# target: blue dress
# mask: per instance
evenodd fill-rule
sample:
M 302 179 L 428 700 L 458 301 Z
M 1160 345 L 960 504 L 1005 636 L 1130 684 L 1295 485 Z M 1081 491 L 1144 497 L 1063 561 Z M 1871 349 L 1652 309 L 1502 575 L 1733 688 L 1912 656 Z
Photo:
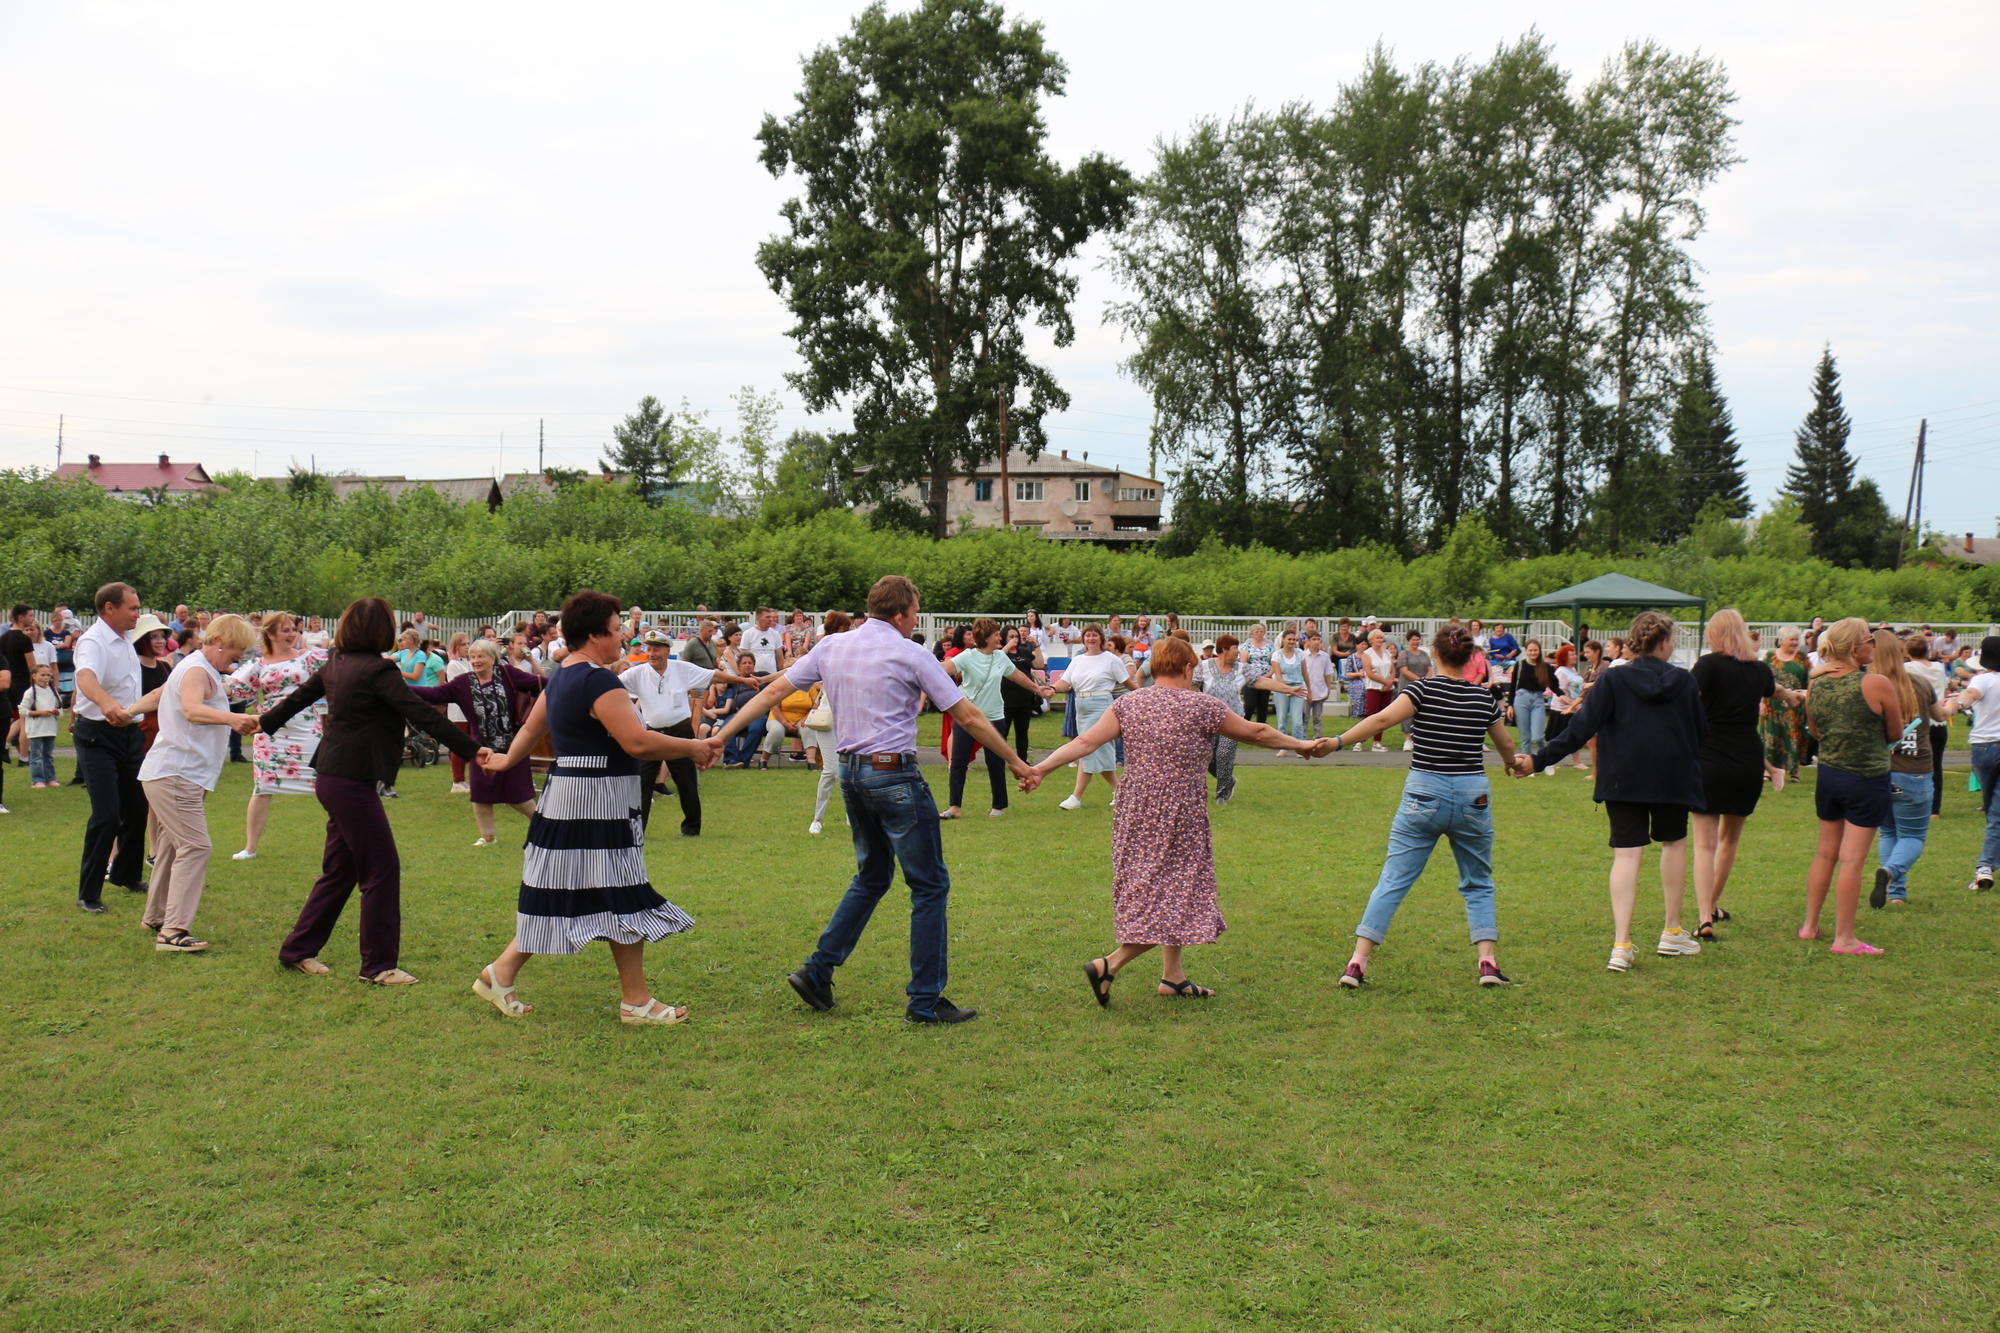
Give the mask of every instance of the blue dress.
M 573 954 L 597 938 L 621 944 L 658 940 L 694 926 L 692 918 L 652 890 L 646 872 L 641 819 L 640 762 L 624 752 L 590 711 L 600 695 L 625 689 L 616 673 L 593 665 L 557 668 L 543 690 L 546 718 L 557 757 L 529 823 L 517 917 L 517 945 L 530 954 Z

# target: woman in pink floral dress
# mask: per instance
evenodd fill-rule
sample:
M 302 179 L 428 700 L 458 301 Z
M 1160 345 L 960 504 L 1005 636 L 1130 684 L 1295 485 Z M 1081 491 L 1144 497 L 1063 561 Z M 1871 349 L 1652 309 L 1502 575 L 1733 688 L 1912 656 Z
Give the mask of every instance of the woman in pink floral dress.
M 1086 977 L 1099 1006 L 1108 1005 L 1111 983 L 1122 966 L 1157 946 L 1162 952 L 1161 996 L 1208 999 L 1214 992 L 1187 979 L 1180 956 L 1183 947 L 1214 942 L 1226 927 L 1219 910 L 1207 804 L 1207 770 L 1216 734 L 1267 748 L 1299 750 L 1309 758 L 1332 751 L 1332 739 L 1310 742 L 1289 737 L 1267 725 L 1249 722 L 1194 686 L 1195 652 L 1184 640 L 1169 638 L 1155 642 L 1150 663 L 1155 685 L 1121 695 L 1097 723 L 1034 766 L 1044 776 L 1123 736 L 1127 769 L 1113 813 L 1113 903 L 1116 950 L 1085 965 Z
M 255 858 L 269 815 L 270 798 L 277 794 L 314 795 L 316 775 L 309 761 L 318 747 L 324 712 L 324 703 L 312 705 L 290 720 L 274 735 L 255 733 L 253 755 L 253 790 L 247 808 L 245 847 L 231 858 L 240 861 Z M 232 702 L 252 702 L 253 712 L 262 713 L 277 706 L 327 662 L 325 650 L 304 648 L 298 621 L 288 613 L 275 612 L 265 617 L 261 631 L 262 658 L 245 663 L 228 679 L 228 695 Z

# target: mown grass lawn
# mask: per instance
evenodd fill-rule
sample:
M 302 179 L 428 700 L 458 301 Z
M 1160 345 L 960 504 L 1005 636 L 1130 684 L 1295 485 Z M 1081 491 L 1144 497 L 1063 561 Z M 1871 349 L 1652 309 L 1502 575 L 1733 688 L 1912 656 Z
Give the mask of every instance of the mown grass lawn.
M 232 864 L 249 770 L 233 766 L 209 808 L 219 850 L 198 927 L 217 947 L 200 958 L 155 955 L 128 894 L 97 918 L 72 907 L 82 791 L 28 792 L 21 769 L 0 832 L 0 921 L 8 945 L 0 1081 L 7 1108 L 0 1221 L 0 1322 L 15 1328 L 644 1328 L 1961 1329 L 1994 1327 L 2000 1194 L 1995 899 L 1964 891 L 1980 824 L 1959 772 L 1904 911 L 1863 922 L 1884 958 L 1840 960 L 1794 938 L 1812 829 L 1810 783 L 1769 799 L 1751 826 L 1723 941 L 1700 956 L 1609 974 L 1603 823 L 1577 775 L 1504 784 L 1496 793 L 1503 963 L 1518 986 L 1478 990 L 1446 855 L 1413 893 L 1362 994 L 1332 986 L 1379 863 L 1400 772 L 1302 765 L 1244 770 L 1240 799 L 1215 819 L 1228 935 L 1190 957 L 1191 974 L 1221 991 L 1207 1004 L 1155 999 L 1148 958 L 1124 973 L 1108 1013 L 1091 1004 L 1078 968 L 1108 946 L 1109 812 L 1058 812 L 1059 782 L 991 822 L 976 772 L 966 821 L 945 830 L 955 880 L 951 998 L 983 1014 L 958 1030 L 911 1029 L 901 1021 L 908 915 L 894 896 L 838 983 L 840 1007 L 810 1014 L 784 986 L 853 869 L 840 823 L 809 839 L 810 779 L 797 772 L 707 774 L 704 838 L 660 837 L 650 852 L 655 882 L 701 924 L 652 953 L 657 994 L 695 1011 L 683 1029 L 622 1029 L 605 952 L 532 964 L 521 985 L 536 1014 L 512 1023 L 466 993 L 473 974 L 510 934 L 518 858 L 509 846 L 474 851 L 471 817 L 441 768 L 405 774 L 393 812 L 405 865 L 404 965 L 424 980 L 406 991 L 358 986 L 351 919 L 325 955 L 337 976 L 317 981 L 277 969 L 274 952 L 316 868 L 321 820 L 309 799 L 278 800 L 262 858 Z M 1646 890 L 1639 925 L 1657 931 L 1657 895 Z

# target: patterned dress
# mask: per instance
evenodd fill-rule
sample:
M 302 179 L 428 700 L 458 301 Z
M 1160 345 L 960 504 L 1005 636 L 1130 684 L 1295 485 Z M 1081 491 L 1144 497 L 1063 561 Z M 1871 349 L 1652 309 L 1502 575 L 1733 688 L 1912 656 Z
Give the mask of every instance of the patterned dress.
M 600 695 L 625 691 L 617 673 L 592 664 L 556 668 L 543 690 L 546 719 L 557 756 L 529 824 L 517 916 L 517 942 L 522 951 L 533 954 L 574 954 L 597 938 L 621 944 L 658 940 L 693 927 L 693 919 L 652 890 L 645 865 L 641 816 L 640 763 L 619 747 L 590 711 Z
M 1805 708 L 1774 696 L 1767 700 L 1760 726 L 1764 740 L 1765 757 L 1772 766 L 1785 771 L 1789 779 L 1797 779 L 1807 749 L 1808 723 Z M 1779 661 L 1774 651 L 1765 655 L 1779 688 L 1804 692 L 1810 681 L 1808 663 L 1802 653 L 1789 663 Z
M 1220 699 L 1190 689 L 1150 688 L 1123 695 L 1111 706 L 1126 739 L 1127 766 L 1114 811 L 1113 852 L 1115 938 L 1118 942 L 1182 946 L 1214 943 L 1226 926 L 1219 911 L 1207 802 L 1207 773 L 1214 738 L 1231 712 Z
M 325 709 L 323 700 L 305 709 L 285 723 L 275 734 L 256 733 L 253 744 L 253 795 L 314 794 L 316 776 L 310 762 L 319 745 Z M 275 708 L 325 664 L 328 654 L 315 648 L 283 662 L 256 661 L 243 665 L 227 679 L 227 694 L 232 703 L 251 702 L 259 713 Z

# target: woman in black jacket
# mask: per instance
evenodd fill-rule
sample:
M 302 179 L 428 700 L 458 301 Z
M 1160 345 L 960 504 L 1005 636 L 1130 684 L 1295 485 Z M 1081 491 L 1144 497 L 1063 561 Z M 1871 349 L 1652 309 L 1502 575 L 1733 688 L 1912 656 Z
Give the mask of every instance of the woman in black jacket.
M 1700 943 L 1680 926 L 1686 884 L 1689 812 L 1705 803 L 1699 755 L 1706 725 L 1698 690 L 1690 673 L 1668 661 L 1673 649 L 1674 622 L 1650 610 L 1637 616 L 1627 637 L 1627 661 L 1603 671 L 1562 734 L 1533 754 L 1516 756 L 1515 770 L 1524 777 L 1552 766 L 1594 737 L 1599 741 L 1595 799 L 1606 806 L 1614 855 L 1609 884 L 1615 941 L 1607 967 L 1615 971 L 1627 971 L 1636 959 L 1630 929 L 1643 850 L 1650 840 L 1660 842 L 1664 922 L 1656 953 L 1670 957 L 1699 953 Z
M 329 816 L 322 871 L 279 955 L 282 965 L 312 975 L 326 975 L 331 970 L 317 959 L 352 892 L 358 887 L 362 895 L 359 935 L 362 980 L 381 985 L 413 984 L 416 979 L 398 966 L 400 938 L 400 860 L 376 784 L 393 782 L 400 761 L 405 723 L 429 733 L 448 749 L 471 762 L 488 753 L 435 708 L 417 699 L 393 662 L 383 656 L 394 644 L 397 626 L 387 601 L 366 597 L 351 604 L 339 620 L 330 661 L 278 706 L 260 717 L 261 730 L 273 734 L 294 715 L 323 698 L 328 702 L 320 743 L 312 764 L 316 773 L 315 794 Z

